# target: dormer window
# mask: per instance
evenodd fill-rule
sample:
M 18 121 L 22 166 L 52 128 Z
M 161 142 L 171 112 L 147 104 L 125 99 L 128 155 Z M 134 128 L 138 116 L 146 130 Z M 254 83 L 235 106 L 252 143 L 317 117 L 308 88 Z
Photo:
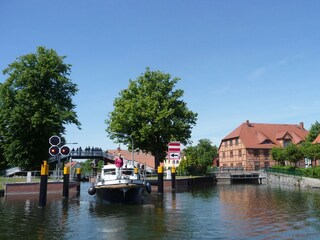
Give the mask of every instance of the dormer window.
M 291 145 L 291 139 L 284 139 L 283 142 L 283 147 L 286 148 L 290 143 Z
M 263 141 L 262 144 L 273 144 L 273 142 L 271 140 L 267 139 Z

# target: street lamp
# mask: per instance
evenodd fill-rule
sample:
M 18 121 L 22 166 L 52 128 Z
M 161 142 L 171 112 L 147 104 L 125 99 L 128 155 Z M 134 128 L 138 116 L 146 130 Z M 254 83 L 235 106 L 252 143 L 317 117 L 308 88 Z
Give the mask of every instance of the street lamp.
M 127 135 L 131 138 L 132 144 L 132 166 L 134 166 L 134 143 L 133 139 L 131 135 Z

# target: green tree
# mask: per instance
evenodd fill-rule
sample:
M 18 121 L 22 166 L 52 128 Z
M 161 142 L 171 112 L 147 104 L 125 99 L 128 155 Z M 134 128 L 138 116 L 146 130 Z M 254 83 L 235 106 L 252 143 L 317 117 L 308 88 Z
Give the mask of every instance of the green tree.
M 91 159 L 86 160 L 85 162 L 81 162 L 80 165 L 81 165 L 81 169 L 82 173 L 86 176 L 90 176 L 92 174 L 93 168 L 93 162 L 92 164 L 93 160 Z
M 184 149 L 184 152 L 185 158 L 188 163 L 187 170 L 189 174 L 196 175 L 201 174 L 199 175 L 205 174 L 209 166 L 210 167 L 211 167 L 213 163 L 213 159 L 218 156 L 218 150 L 216 146 L 212 146 L 211 140 L 207 139 L 200 139 L 197 145 L 195 146 L 191 146 Z
M 38 47 L 36 53 L 32 54 L 28 54 L 20 57 L 6 68 L 2 73 L 9 76 L 6 80 L 0 87 L 0 136 L 2 136 L 2 142 L 1 142 L 6 160 L 10 166 L 19 166 L 26 169 L 35 168 L 39 168 L 42 161 L 48 158 L 48 151 L 49 145 L 48 140 L 51 135 L 61 135 L 65 133 L 65 124 L 76 124 L 80 129 L 80 123 L 77 118 L 72 98 L 78 90 L 76 84 L 72 83 L 69 77 L 71 65 L 63 63 L 64 57 L 58 56 L 54 50 L 43 47 Z
M 305 157 L 311 160 L 311 165 L 313 166 L 315 161 L 319 159 L 320 159 L 320 144 L 313 144 L 310 142 L 304 142 L 302 146 L 302 150 Z
M 119 97 L 114 100 L 114 110 L 110 113 L 106 121 L 107 127 L 106 131 L 112 139 L 118 139 L 118 141 L 129 145 L 129 149 L 132 148 L 131 144 L 133 141 L 135 147 L 140 149 L 155 156 L 155 167 L 159 166 L 160 162 L 166 158 L 167 144 L 173 140 L 178 140 L 183 144 L 187 144 L 191 134 L 192 127 L 196 124 L 197 114 L 189 110 L 186 103 L 181 99 L 184 92 L 180 89 L 175 90 L 175 85 L 181 79 L 177 78 L 171 78 L 171 75 L 158 71 L 151 71 L 148 67 L 145 73 L 139 76 L 135 81 L 130 80 L 128 89 L 122 90 Z
M 1 141 L 0 143 L 0 176 L 2 171 L 2 170 L 6 169 L 7 165 L 7 163 L 5 159 L 3 154 L 3 150 L 1 146 Z
M 284 149 L 285 155 L 285 159 L 290 162 L 294 164 L 295 168 L 298 162 L 303 159 L 304 156 L 303 151 L 302 151 L 300 146 L 294 144 L 290 144 Z
M 274 147 L 271 149 L 271 153 L 272 159 L 276 161 L 279 165 L 283 165 L 284 167 L 285 163 L 285 159 L 286 159 L 285 153 L 283 148 L 278 147 Z
M 315 123 L 311 125 L 309 132 L 306 138 L 306 141 L 313 142 L 320 133 L 320 124 L 317 120 Z

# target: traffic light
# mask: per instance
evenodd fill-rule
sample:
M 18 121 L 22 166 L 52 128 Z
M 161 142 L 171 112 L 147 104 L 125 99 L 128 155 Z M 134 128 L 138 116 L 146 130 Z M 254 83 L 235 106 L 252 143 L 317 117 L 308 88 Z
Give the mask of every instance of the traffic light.
M 55 135 L 53 137 L 52 135 L 49 139 L 49 142 L 50 144 L 56 146 L 54 145 L 58 145 L 62 142 L 61 141 L 60 137 L 59 137 Z
M 57 156 L 59 154 L 59 150 L 60 150 L 58 146 L 51 146 L 49 149 L 49 154 L 52 156 Z
M 60 148 L 60 151 L 61 155 L 65 155 L 64 156 L 68 155 L 70 151 L 69 147 L 65 146 L 64 146 Z

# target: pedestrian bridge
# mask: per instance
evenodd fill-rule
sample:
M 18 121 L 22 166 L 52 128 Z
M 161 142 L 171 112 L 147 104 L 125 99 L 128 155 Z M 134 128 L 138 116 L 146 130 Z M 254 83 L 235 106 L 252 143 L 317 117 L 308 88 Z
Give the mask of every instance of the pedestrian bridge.
M 85 150 L 87 151 L 81 150 L 73 150 L 67 155 L 60 155 L 52 157 L 50 157 L 48 162 L 51 163 L 59 161 L 59 160 L 64 161 L 65 161 L 70 158 L 75 159 L 94 159 L 103 160 L 103 161 L 112 163 L 114 162 L 114 158 L 115 156 L 106 152 L 104 152 L 101 150 Z
M 100 149 L 95 149 L 93 150 L 74 150 L 70 151 L 69 155 L 63 156 L 65 155 L 60 155 L 49 158 L 48 164 L 49 163 L 56 163 L 60 161 L 64 162 L 67 161 L 77 159 L 91 159 L 96 161 L 94 161 L 95 165 L 100 160 L 104 161 L 105 164 L 109 164 L 107 163 L 113 164 L 116 156 L 107 152 L 105 152 Z M 155 171 L 153 168 L 149 166 L 145 166 L 146 171 L 151 173 Z M 145 165 L 145 163 L 141 163 L 137 161 L 134 161 L 134 165 L 136 166 L 143 164 Z M 124 159 L 124 162 L 132 161 L 132 159 Z

